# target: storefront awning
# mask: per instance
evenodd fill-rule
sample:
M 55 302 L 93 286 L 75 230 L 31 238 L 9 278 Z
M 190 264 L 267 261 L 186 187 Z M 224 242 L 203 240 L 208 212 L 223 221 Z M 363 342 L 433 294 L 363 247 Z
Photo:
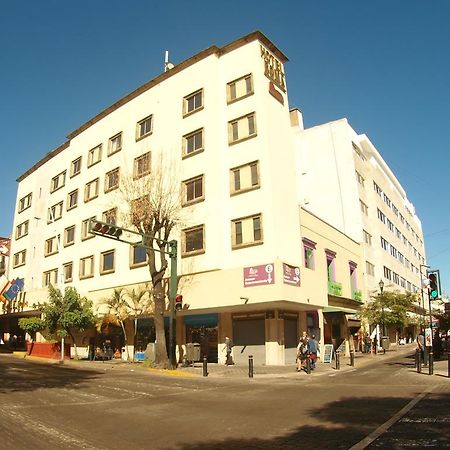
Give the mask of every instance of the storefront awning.
M 337 307 L 329 306 L 323 308 L 323 313 L 339 313 L 350 314 L 354 314 L 358 311 L 355 310 L 341 307 Z

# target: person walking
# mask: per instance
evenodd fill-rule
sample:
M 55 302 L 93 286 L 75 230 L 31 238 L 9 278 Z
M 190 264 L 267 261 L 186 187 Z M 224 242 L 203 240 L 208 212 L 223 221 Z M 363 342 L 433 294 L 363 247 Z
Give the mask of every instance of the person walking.
M 313 370 L 316 368 L 317 356 L 319 344 L 317 340 L 316 341 L 316 336 L 313 334 L 309 340 L 308 338 L 307 344 L 307 348 L 310 360 L 311 360 L 311 369 Z
M 231 354 L 232 352 L 233 345 L 232 340 L 228 337 L 226 337 L 225 340 L 226 357 L 226 361 L 225 364 L 228 365 L 234 365 L 234 362 Z
M 371 347 L 371 339 L 369 333 L 367 332 L 364 339 L 365 349 L 365 353 L 370 353 Z
M 297 356 L 296 360 L 297 364 L 297 371 L 299 372 L 304 369 L 306 368 L 306 360 L 308 357 L 308 341 L 306 336 L 306 332 L 303 332 L 304 337 L 301 338 L 297 347 Z

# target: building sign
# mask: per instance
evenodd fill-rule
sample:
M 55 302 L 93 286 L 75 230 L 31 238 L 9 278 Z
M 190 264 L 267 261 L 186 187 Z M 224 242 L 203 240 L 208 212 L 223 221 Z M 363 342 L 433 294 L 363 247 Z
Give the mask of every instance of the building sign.
M 267 265 L 262 265 L 244 268 L 243 270 L 244 280 L 244 287 L 250 287 L 254 286 L 274 284 L 275 280 L 274 273 L 274 264 L 265 264 Z
M 283 283 L 295 286 L 300 286 L 300 271 L 299 267 L 293 266 L 283 263 Z
M 267 50 L 264 46 L 260 45 L 261 52 L 261 56 L 264 62 L 264 70 L 265 76 L 284 92 L 286 92 L 285 77 L 282 64 L 274 55 Z

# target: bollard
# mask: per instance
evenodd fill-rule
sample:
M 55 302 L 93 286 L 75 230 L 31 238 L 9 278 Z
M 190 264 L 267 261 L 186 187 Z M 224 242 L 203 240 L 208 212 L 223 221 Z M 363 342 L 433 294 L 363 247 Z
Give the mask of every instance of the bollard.
M 205 355 L 203 358 L 203 376 L 206 377 L 208 376 L 207 362 L 207 358 Z
M 429 365 L 428 363 L 429 369 L 429 375 L 433 375 L 434 362 L 433 359 L 433 352 L 431 347 L 429 354 Z
M 311 374 L 311 360 L 309 356 L 306 359 L 306 372 L 307 374 Z
M 335 361 L 336 365 L 335 368 L 336 370 L 340 370 L 340 353 L 338 350 L 335 354 Z
M 355 365 L 355 354 L 354 350 L 351 350 L 350 353 L 350 366 L 354 367 Z
M 414 366 L 417 370 L 418 365 L 418 361 L 419 355 L 418 357 L 419 353 L 419 349 L 416 349 L 414 362 Z
M 249 365 L 248 372 L 249 378 L 253 378 L 253 356 L 251 355 L 249 355 L 249 359 L 248 363 Z
M 418 350 L 417 367 L 417 373 L 421 373 L 422 355 L 421 351 L 419 350 Z

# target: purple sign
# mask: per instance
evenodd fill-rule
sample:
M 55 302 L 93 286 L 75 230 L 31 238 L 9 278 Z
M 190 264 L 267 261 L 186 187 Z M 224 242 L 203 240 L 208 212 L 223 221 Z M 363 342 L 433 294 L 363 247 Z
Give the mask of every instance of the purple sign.
M 266 265 L 262 265 L 244 268 L 244 287 L 249 287 L 253 286 L 274 284 L 274 264 L 267 264 Z
M 293 266 L 283 263 L 283 283 L 295 286 L 300 286 L 300 271 L 299 267 Z

